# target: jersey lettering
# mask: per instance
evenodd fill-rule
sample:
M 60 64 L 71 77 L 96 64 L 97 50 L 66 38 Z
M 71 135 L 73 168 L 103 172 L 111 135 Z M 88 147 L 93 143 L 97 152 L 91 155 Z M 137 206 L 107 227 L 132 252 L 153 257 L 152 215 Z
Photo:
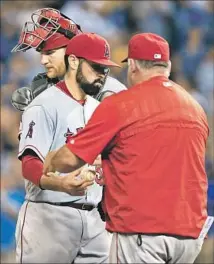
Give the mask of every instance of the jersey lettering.
M 96 166 L 95 171 L 96 175 L 95 180 L 96 183 L 102 186 L 103 184 L 104 186 L 104 181 L 103 172 L 102 168 L 98 166 Z
M 72 133 L 68 127 L 67 130 L 67 131 L 64 135 L 65 138 L 66 136 L 66 140 L 65 143 L 67 144 L 72 136 L 75 134 L 73 131 Z M 83 129 L 83 127 L 80 127 L 76 129 L 76 133 L 78 133 L 79 131 Z
M 65 138 L 66 136 L 66 140 L 65 143 L 67 144 L 70 138 L 70 137 L 74 135 L 75 134 L 71 132 L 69 128 L 67 128 L 67 131 L 64 135 Z

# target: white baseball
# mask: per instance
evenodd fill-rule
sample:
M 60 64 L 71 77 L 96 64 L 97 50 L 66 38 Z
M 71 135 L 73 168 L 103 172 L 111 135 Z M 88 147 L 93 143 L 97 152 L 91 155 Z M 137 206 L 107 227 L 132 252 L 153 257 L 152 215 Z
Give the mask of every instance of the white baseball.
M 60 176 L 60 172 L 56 171 L 55 172 L 54 174 L 57 176 Z
M 84 171 L 82 175 L 84 179 L 90 181 L 95 179 L 95 174 L 91 171 Z

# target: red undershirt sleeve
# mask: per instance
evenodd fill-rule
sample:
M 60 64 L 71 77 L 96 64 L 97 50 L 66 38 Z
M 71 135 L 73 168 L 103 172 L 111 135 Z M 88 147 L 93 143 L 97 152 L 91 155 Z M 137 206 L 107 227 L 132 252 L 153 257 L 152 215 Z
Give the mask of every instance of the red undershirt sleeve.
M 39 186 L 40 180 L 43 173 L 43 163 L 38 157 L 30 155 L 26 155 L 22 157 L 22 173 L 24 178 L 30 181 L 36 185 Z

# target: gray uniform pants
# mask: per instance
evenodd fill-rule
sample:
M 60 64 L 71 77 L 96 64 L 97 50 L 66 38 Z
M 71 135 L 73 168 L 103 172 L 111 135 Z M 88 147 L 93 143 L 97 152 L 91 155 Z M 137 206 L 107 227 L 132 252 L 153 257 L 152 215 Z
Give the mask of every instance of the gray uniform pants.
M 109 235 L 105 229 L 105 223 L 101 220 L 98 212 L 96 208 L 90 211 L 82 210 L 78 210 L 70 207 L 50 205 L 51 204 L 40 203 L 24 202 L 19 213 L 16 231 L 16 259 L 17 263 L 99 263 L 108 263 L 108 260 L 111 240 Z
M 113 233 L 112 242 L 110 252 L 110 263 L 193 263 L 200 252 L 203 244 L 203 239 L 187 239 L 170 236 L 158 235 L 141 235 L 141 242 L 139 239 L 138 235 L 134 235 Z

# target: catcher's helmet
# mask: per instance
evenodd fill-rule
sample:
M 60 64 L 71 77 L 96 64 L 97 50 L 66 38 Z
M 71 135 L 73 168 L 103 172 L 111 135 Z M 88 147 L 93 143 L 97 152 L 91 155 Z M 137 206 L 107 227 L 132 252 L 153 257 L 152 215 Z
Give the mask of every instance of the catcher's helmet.
M 81 33 L 81 29 L 79 25 L 74 22 L 74 21 L 58 11 L 58 10 L 51 8 L 42 8 L 32 13 L 31 17 L 32 21 L 30 22 L 26 22 L 22 30 L 18 43 L 12 50 L 12 52 L 25 51 L 31 48 L 38 49 L 42 43 L 46 42 L 50 38 L 56 34 L 55 38 L 57 37 L 58 41 L 57 41 L 55 46 L 52 44 L 51 49 L 55 48 L 59 48 L 67 45 L 69 39 L 76 35 Z M 62 39 L 59 41 L 60 37 Z M 41 49 L 43 50 L 45 46 Z

